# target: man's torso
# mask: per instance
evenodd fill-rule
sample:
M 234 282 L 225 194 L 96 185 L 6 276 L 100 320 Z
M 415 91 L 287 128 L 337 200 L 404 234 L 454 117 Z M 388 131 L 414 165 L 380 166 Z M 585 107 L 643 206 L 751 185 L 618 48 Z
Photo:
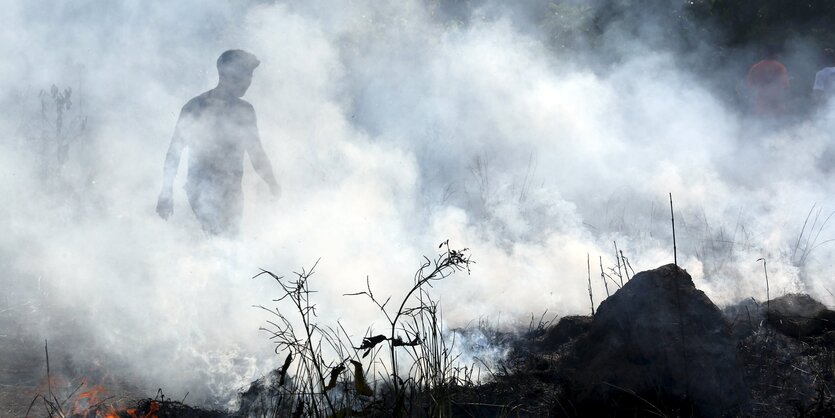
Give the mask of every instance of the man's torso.
M 238 98 L 219 98 L 214 96 L 212 90 L 190 100 L 184 107 L 181 116 L 181 133 L 189 150 L 188 181 L 190 186 L 240 187 L 243 169 L 243 156 L 250 143 L 256 138 L 257 134 L 254 110 L 250 104 Z
M 817 72 L 814 83 L 813 90 L 821 91 L 827 94 L 832 94 L 833 88 L 835 88 L 835 67 L 826 67 Z

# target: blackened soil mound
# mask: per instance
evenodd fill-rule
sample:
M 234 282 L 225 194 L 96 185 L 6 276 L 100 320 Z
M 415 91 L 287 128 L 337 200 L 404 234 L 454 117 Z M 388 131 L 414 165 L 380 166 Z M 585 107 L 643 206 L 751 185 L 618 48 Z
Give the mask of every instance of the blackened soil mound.
M 613 405 L 637 412 L 663 408 L 687 416 L 733 416 L 745 407 L 747 393 L 734 341 L 721 312 L 704 293 L 696 289 L 688 273 L 672 264 L 638 274 L 613 295 L 601 304 L 588 332 L 577 341 L 565 362 L 567 385 L 582 415 L 606 414 Z
M 544 333 L 541 343 L 539 347 L 546 350 L 552 350 L 557 348 L 588 332 L 592 323 L 592 318 L 588 316 L 568 316 L 561 319 L 555 326 L 547 328 Z
M 767 303 L 767 318 L 770 325 L 784 334 L 796 338 L 805 339 L 811 337 L 817 337 L 829 332 L 835 331 L 835 313 L 827 309 L 824 305 L 805 294 L 788 294 L 772 300 Z

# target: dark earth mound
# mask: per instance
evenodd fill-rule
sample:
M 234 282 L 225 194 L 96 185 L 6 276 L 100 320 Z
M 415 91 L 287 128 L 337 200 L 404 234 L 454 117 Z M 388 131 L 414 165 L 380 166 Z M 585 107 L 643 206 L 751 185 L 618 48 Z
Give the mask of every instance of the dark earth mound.
M 687 272 L 671 264 L 654 270 L 640 273 L 599 306 L 595 317 L 581 316 L 565 317 L 555 325 L 530 332 L 515 342 L 507 363 L 507 373 L 496 376 L 493 382 L 468 392 L 469 402 L 503 404 L 502 408 L 479 408 L 477 416 L 498 416 L 512 410 L 514 416 L 655 416 L 688 417 L 737 416 L 772 417 L 834 417 L 835 411 L 835 313 L 807 295 L 790 294 L 763 303 L 750 299 L 720 310 L 695 286 Z
M 835 331 L 835 316 L 821 303 L 804 294 L 788 294 L 775 299 L 768 302 L 766 310 L 767 319 L 770 325 L 784 334 L 795 338 L 806 339 L 821 336 L 829 332 Z
M 588 332 L 580 338 L 569 355 L 566 373 L 569 388 L 580 409 L 594 415 L 606 412 L 608 405 L 638 403 L 635 407 L 653 405 L 674 405 L 681 413 L 708 416 L 732 416 L 747 405 L 747 393 L 734 342 L 721 312 L 704 293 L 696 289 L 688 273 L 672 264 L 638 274 L 613 295 L 601 304 Z

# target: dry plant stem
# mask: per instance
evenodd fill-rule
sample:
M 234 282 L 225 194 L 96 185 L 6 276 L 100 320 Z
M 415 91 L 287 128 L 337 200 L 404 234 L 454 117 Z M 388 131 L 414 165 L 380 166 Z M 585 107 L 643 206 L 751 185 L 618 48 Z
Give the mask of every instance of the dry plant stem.
M 440 280 L 452 273 L 446 271 L 450 268 L 456 269 L 462 263 L 467 266 L 470 261 L 469 258 L 463 258 L 463 253 L 449 249 L 448 242 L 440 246 L 447 246 L 446 256 L 441 258 L 440 262 L 436 261 L 433 269 L 428 276 L 423 276 L 423 271 L 433 265 L 426 257 L 424 263 L 416 274 L 415 284 L 406 295 L 403 299 L 394 317 L 391 321 L 391 334 L 389 344 L 392 368 L 394 391 L 399 400 L 400 395 L 399 379 L 394 341 L 396 337 L 396 326 L 400 318 L 406 311 L 406 304 L 415 292 L 419 291 L 423 285 L 428 283 L 433 280 Z
M 301 299 L 293 299 L 300 314 L 302 319 L 306 336 L 306 341 L 307 349 L 313 361 L 313 368 L 315 371 L 320 382 L 324 382 L 324 374 L 323 374 L 319 363 L 316 359 L 316 353 L 320 351 L 321 347 L 321 342 L 317 345 L 317 349 L 313 347 L 313 334 L 311 328 L 310 314 L 312 310 L 310 306 L 301 306 Z M 327 393 L 322 393 L 331 411 L 335 412 L 335 409 Z M 311 393 L 315 393 L 315 388 L 312 381 L 310 382 L 310 389 Z M 311 402 L 315 402 L 312 398 Z
M 678 267 L 677 260 L 677 249 L 676 244 L 675 225 L 672 194 L 669 192 L 670 206 L 671 215 L 672 235 L 673 240 L 674 258 L 674 264 Z M 686 229 L 686 224 L 685 227 Z
M 588 253 L 587 254 L 587 262 L 588 284 L 588 290 L 590 299 L 591 309 L 591 315 L 593 316 L 595 315 L 594 304 L 590 272 L 590 257 Z
M 419 337 L 416 320 L 426 314 L 434 317 L 435 303 L 426 304 L 423 300 L 425 294 L 424 285 L 431 286 L 431 282 L 442 280 L 456 271 L 469 270 L 470 259 L 464 255 L 466 249 L 458 251 L 450 249 L 447 241 L 440 245 L 440 249 L 446 247 L 446 252 L 433 261 L 424 256 L 424 261 L 415 274 L 414 284 L 403 298 L 396 311 L 391 313 L 386 308 L 391 297 L 381 303 L 373 294 L 368 279 L 366 283 L 366 291 L 346 294 L 348 296 L 366 295 L 380 309 L 389 324 L 389 335 L 373 341 L 367 338 L 363 342 L 362 348 L 373 350 L 375 345 L 384 341 L 388 341 L 390 370 L 383 364 L 389 377 L 391 377 L 395 399 L 395 408 L 393 416 L 401 416 L 404 412 L 403 402 L 405 393 L 403 386 L 407 383 L 400 378 L 396 347 L 401 346 L 406 348 L 426 344 Z M 413 338 L 409 342 L 410 332 L 405 326 L 400 325 L 400 329 L 407 334 L 405 340 L 397 335 L 398 326 L 403 316 L 409 316 L 416 324 L 411 326 Z M 413 307 L 406 306 L 416 297 L 419 306 Z M 417 382 L 410 376 L 407 381 Z M 437 328 L 436 324 L 433 329 Z
M 354 347 L 349 335 L 338 321 L 336 327 L 322 327 L 316 323 L 316 305 L 312 303 L 308 280 L 316 265 L 308 271 L 302 270 L 295 281 L 289 281 L 263 270 L 260 274 L 272 276 L 284 291 L 276 303 L 288 298 L 306 330 L 295 332 L 292 323 L 277 309 L 261 308 L 276 316 L 279 320 L 267 321 L 274 329 L 269 331 L 278 345 L 276 353 L 288 349 L 295 358 L 289 357 L 280 373 L 282 392 L 292 402 L 282 407 L 283 416 L 292 416 L 291 410 L 309 417 L 340 416 L 360 404 L 366 409 L 379 405 L 382 401 L 370 399 L 377 391 L 369 388 L 364 376 L 379 376 L 381 380 L 392 379 L 394 406 L 390 416 L 417 416 L 412 409 L 417 405 L 415 397 L 422 392 L 429 393 L 429 416 L 449 416 L 453 404 L 447 388 L 460 382 L 468 385 L 473 373 L 466 369 L 462 372 L 455 362 L 459 356 L 450 354 L 451 346 L 444 340 L 438 305 L 431 298 L 426 286 L 432 287 L 432 282 L 443 279 L 457 271 L 468 269 L 470 261 L 463 250 L 451 250 L 446 242 L 440 245 L 446 251 L 433 260 L 426 258 L 415 274 L 414 283 L 395 311 L 388 306 L 391 297 L 383 300 L 375 298 L 367 278 L 367 291 L 348 295 L 366 295 L 382 312 L 388 323 L 387 335 L 375 335 L 370 328 L 359 347 Z M 403 371 L 397 357 L 397 347 L 403 347 L 415 363 L 407 371 Z M 340 360 L 332 364 L 325 361 L 322 351 L 329 346 Z M 283 385 L 285 375 L 292 376 L 286 369 L 290 361 L 295 362 L 295 379 L 289 379 L 289 387 Z M 388 342 L 389 361 L 385 362 L 374 359 L 382 350 L 384 341 Z M 352 374 L 344 366 L 349 361 L 354 364 L 354 391 L 346 385 Z M 344 390 L 329 391 L 337 387 L 337 378 L 341 373 L 345 379 Z M 361 371 L 363 359 L 370 356 L 371 367 L 369 371 Z
M 47 380 L 48 392 L 50 396 L 54 401 L 59 410 L 62 416 L 64 415 L 60 409 L 61 406 L 54 394 L 52 390 L 51 384 L 50 365 L 48 351 L 48 342 L 49 341 L 45 340 L 45 355 L 47 371 Z
M 824 289 L 834 300 L 835 298 L 835 294 L 832 293 L 834 292 L 831 292 L 828 288 L 824 287 Z
M 832 239 L 828 239 L 821 242 L 817 242 L 821 233 L 835 213 L 835 212 L 830 213 L 820 224 L 819 220 L 822 212 L 822 208 L 818 207 L 816 213 L 815 210 L 818 204 L 814 203 L 804 221 L 803 225 L 792 252 L 792 262 L 797 266 L 802 266 L 813 251 L 820 246 L 835 241 Z M 811 227 L 809 221 L 813 212 L 815 213 Z M 801 249 L 801 242 L 803 245 Z
M 627 281 L 631 279 L 631 277 L 635 275 L 635 272 L 631 265 L 628 258 L 624 255 L 622 250 L 620 250 L 620 256 L 623 262 L 624 267 L 624 271 L 627 277 Z M 631 269 L 631 273 L 630 275 L 630 271 Z
M 619 256 L 616 241 L 614 243 L 616 259 L 617 263 L 617 274 L 620 280 L 620 286 L 622 287 L 624 283 L 623 282 L 623 278 L 621 270 L 621 260 Z
M 765 258 L 760 258 L 756 261 L 762 261 L 763 265 L 766 285 L 766 298 L 767 310 L 770 310 L 770 299 L 769 282 L 767 272 L 767 262 Z
M 804 221 L 801 231 L 799 235 L 793 251 L 792 257 L 793 259 L 796 254 L 799 247 L 807 226 L 807 225 L 812 213 L 816 206 L 816 202 L 810 209 L 809 213 L 808 213 L 806 218 Z M 817 220 L 817 215 L 816 218 Z
M 48 342 L 49 341 L 45 340 L 45 353 L 47 372 L 47 379 L 48 391 L 51 398 L 54 403 L 54 409 L 56 409 L 60 417 L 66 416 L 62 408 L 61 402 L 59 402 L 52 389 L 51 384 L 52 382 L 50 372 L 50 366 L 48 350 Z
M 616 272 L 614 267 L 610 267 L 609 269 L 611 273 L 611 274 L 607 273 L 603 276 L 613 283 L 613 285 L 617 287 L 619 289 L 622 287 L 616 279 L 612 276 L 617 276 L 617 272 Z
M 31 410 L 39 399 L 43 401 L 48 417 L 64 417 L 68 416 L 63 409 L 63 405 L 69 401 L 80 389 L 85 383 L 83 380 L 65 399 L 63 402 L 58 400 L 52 389 L 51 371 L 48 350 L 48 342 L 46 339 L 44 348 L 47 371 L 47 384 L 49 399 L 44 394 L 39 394 L 32 400 L 27 409 L 25 416 L 29 417 Z M 98 405 L 91 406 L 90 410 L 95 411 L 103 402 Z M 74 415 L 75 411 L 69 413 Z
M 303 341 L 296 337 L 294 328 L 288 319 L 283 316 L 277 309 L 274 311 L 261 306 L 259 307 L 277 316 L 282 324 L 268 321 L 276 330 L 272 332 L 273 338 L 278 340 L 277 354 L 282 346 L 287 348 L 291 353 L 295 352 L 299 362 L 296 367 L 296 376 L 307 376 L 307 381 L 302 383 L 302 390 L 296 393 L 309 395 L 310 407 L 313 411 L 319 411 L 315 395 L 323 396 L 330 414 L 335 414 L 337 410 L 324 387 L 325 383 L 321 353 L 323 339 L 333 346 L 333 342 L 327 332 L 313 323 L 311 315 L 315 316 L 315 305 L 310 305 L 310 295 L 311 291 L 308 286 L 308 280 L 318 264 L 318 259 L 308 271 L 296 272 L 297 280 L 288 283 L 282 282 L 283 276 L 279 277 L 268 271 L 264 270 L 254 277 L 266 274 L 272 277 L 281 287 L 284 294 L 273 301 L 278 302 L 289 299 L 301 319 L 304 330 Z M 319 333 L 320 341 L 314 346 L 314 333 Z M 300 408 L 303 401 L 303 396 L 298 399 Z M 316 388 L 321 387 L 321 391 Z
M 602 261 L 602 256 L 599 256 L 600 270 L 600 274 L 602 282 L 603 280 L 605 290 L 607 295 L 607 299 L 610 295 L 609 291 L 608 286 L 603 268 Z

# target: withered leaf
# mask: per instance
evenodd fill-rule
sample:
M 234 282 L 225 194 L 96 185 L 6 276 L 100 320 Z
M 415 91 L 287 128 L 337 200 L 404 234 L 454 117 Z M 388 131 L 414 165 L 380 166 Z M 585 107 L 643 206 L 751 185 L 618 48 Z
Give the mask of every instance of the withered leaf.
M 292 362 L 292 352 L 288 353 L 287 357 L 286 357 L 283 365 L 280 370 L 279 375 L 280 375 L 279 386 L 283 386 L 285 381 L 286 374 Z
M 333 368 L 330 373 L 330 378 L 328 383 L 324 389 L 326 392 L 332 389 L 336 386 L 337 380 L 339 376 L 346 368 L 345 363 L 341 363 Z
M 375 335 L 377 336 L 367 337 L 363 338 L 362 344 L 358 347 L 355 347 L 355 349 L 362 350 L 374 348 L 378 344 L 384 341 L 388 338 L 384 335 Z
M 373 391 L 368 384 L 365 378 L 363 370 L 362 363 L 358 362 L 354 360 L 350 360 L 354 368 L 354 384 L 357 395 L 368 396 L 373 396 L 374 392 Z

